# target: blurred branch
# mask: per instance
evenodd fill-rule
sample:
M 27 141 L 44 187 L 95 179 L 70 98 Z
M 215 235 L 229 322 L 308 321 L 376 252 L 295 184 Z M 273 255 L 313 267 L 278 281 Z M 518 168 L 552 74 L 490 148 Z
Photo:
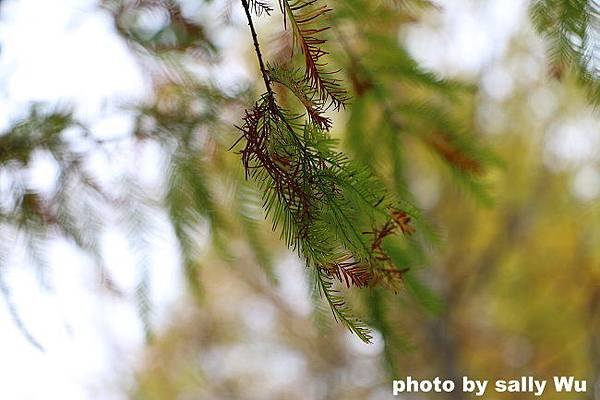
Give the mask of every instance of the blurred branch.
M 0 292 L 5 302 L 7 309 L 14 324 L 24 338 L 34 347 L 41 352 L 45 351 L 41 344 L 36 340 L 25 325 L 18 312 L 17 308 L 12 299 L 8 286 L 6 285 L 3 268 L 0 268 Z

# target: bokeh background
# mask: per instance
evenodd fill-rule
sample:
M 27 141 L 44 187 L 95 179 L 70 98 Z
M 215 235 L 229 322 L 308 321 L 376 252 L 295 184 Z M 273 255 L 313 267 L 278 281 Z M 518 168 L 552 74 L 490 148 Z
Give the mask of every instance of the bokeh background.
M 548 54 L 552 44 L 533 27 L 529 2 L 523 0 L 385 1 L 331 1 L 330 63 L 339 67 L 353 98 L 347 110 L 334 114 L 333 134 L 344 151 L 379 175 L 395 192 L 413 200 L 430 228 L 419 251 L 404 248 L 396 257 L 412 267 L 405 286 L 396 294 L 380 287 L 348 292 L 348 300 L 375 331 L 375 343 L 367 345 L 341 328 L 313 297 L 303 266 L 270 229 L 253 183 L 244 181 L 239 155 L 227 150 L 236 138 L 242 112 L 263 91 L 242 6 L 237 1 L 167 0 L 1 0 L 0 5 L 0 217 L 0 377 L 0 399 L 389 399 L 392 378 L 469 376 L 490 379 L 532 376 L 574 375 L 588 381 L 588 391 L 577 398 L 600 399 L 600 129 L 600 116 L 576 76 Z M 276 10 L 271 17 L 255 18 L 267 59 L 284 61 L 290 58 L 290 39 Z M 489 393 L 486 398 L 530 398 L 526 395 Z M 545 399 L 575 398 L 548 392 Z M 445 398 L 437 393 L 404 398 Z M 459 390 L 446 398 L 467 398 Z

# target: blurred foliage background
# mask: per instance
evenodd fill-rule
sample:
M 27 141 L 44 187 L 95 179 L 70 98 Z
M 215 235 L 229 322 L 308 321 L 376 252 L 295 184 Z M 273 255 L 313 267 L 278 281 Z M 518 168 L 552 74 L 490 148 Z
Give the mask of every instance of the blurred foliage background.
M 112 296 L 124 296 L 136 304 L 148 343 L 136 362 L 133 378 L 122 384 L 125 396 L 137 399 L 391 399 L 391 379 L 407 376 L 456 378 L 466 375 L 487 379 L 532 376 L 574 375 L 588 379 L 587 399 L 600 399 L 600 196 L 598 93 L 596 87 L 596 4 L 584 1 L 495 2 L 515 21 L 492 43 L 469 38 L 462 44 L 448 43 L 450 32 L 488 12 L 493 2 L 461 1 L 472 17 L 454 17 L 457 6 L 446 2 L 366 0 L 329 1 L 328 62 L 338 69 L 352 100 L 345 110 L 330 115 L 334 122 L 331 133 L 343 151 L 382 180 L 390 191 L 422 211 L 414 239 L 396 238 L 386 245 L 396 266 L 411 268 L 397 294 L 382 287 L 342 290 L 355 311 L 375 330 L 375 343 L 365 346 L 335 322 L 320 298 L 311 295 L 311 285 L 299 260 L 284 245 L 264 217 L 255 183 L 245 180 L 239 154 L 228 150 L 238 137 L 235 125 L 263 88 L 240 3 L 235 1 L 105 0 L 97 5 L 113 19 L 115 28 L 150 80 L 150 92 L 143 101 L 125 106 L 136 122 L 124 137 L 98 137 L 64 104 L 32 104 L 26 117 L 14 122 L 0 137 L 0 289 L 16 325 L 34 346 L 42 347 L 43 332 L 31 332 L 22 320 L 5 276 L 19 248 L 26 253 L 41 287 L 52 286 L 45 247 L 57 235 L 92 257 L 99 285 Z M 187 288 L 164 322 L 156 322 L 148 287 L 162 285 L 151 281 L 146 253 L 166 233 L 175 236 Z M 114 281 L 99 244 L 99 234 L 112 225 L 124 230 L 138 266 L 136 287 L 129 294 Z M 276 11 L 272 16 L 255 17 L 267 60 L 290 60 L 291 39 Z M 50 158 L 57 171 L 54 183 L 42 191 L 28 180 L 28 168 L 40 158 Z M 117 170 L 108 179 L 93 161 L 100 154 Z M 153 165 L 137 163 L 136 154 L 150 148 L 158 154 Z M 486 398 L 521 398 L 525 395 L 489 394 Z M 299 106 L 278 91 L 287 108 Z M 543 398 L 572 398 L 550 392 Z M 467 396 L 456 390 L 449 398 L 461 399 Z M 148 183 L 146 168 L 158 177 Z M 442 398 L 436 393 L 410 398 Z M 156 221 L 166 218 L 169 228 Z

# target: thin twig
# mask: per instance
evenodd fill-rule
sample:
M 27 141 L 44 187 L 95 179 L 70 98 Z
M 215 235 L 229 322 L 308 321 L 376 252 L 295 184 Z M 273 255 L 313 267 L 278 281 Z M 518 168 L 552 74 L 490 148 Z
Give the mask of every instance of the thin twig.
M 294 140 L 298 141 L 293 128 L 284 116 L 280 109 L 276 106 L 274 93 L 272 87 L 270 78 L 264 63 L 258 40 L 258 37 L 251 16 L 250 7 L 247 0 L 241 0 L 248 22 L 252 36 L 253 42 L 261 73 L 267 92 L 269 104 L 278 115 L 286 127 L 292 134 Z
M 262 76 L 265 84 L 265 86 L 270 98 L 273 98 L 273 91 L 271 85 L 270 79 L 265 66 L 260 49 L 257 35 L 251 16 L 250 7 L 247 0 L 241 0 L 243 7 L 244 8 L 252 36 L 254 46 Z

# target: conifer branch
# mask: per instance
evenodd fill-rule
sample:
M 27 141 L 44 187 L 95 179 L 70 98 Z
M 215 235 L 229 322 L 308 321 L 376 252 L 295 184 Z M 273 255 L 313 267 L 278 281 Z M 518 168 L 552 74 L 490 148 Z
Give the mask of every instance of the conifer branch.
M 298 1 L 292 4 L 284 0 L 280 4 L 296 35 L 306 59 L 306 73 L 301 77 L 296 76 L 296 71 L 280 66 L 270 66 L 264 62 L 251 14 L 251 4 L 246 0 L 242 0 L 266 91 L 250 109 L 246 110 L 240 130 L 241 135 L 232 148 L 243 139 L 245 143 L 240 152 L 246 179 L 254 179 L 262 193 L 263 209 L 272 222 L 272 229 L 280 231 L 281 239 L 316 273 L 318 290 L 330 305 L 334 318 L 367 343 L 372 339 L 369 329 L 363 322 L 352 316 L 343 298 L 333 284 L 334 279 L 349 287 L 365 288 L 383 282 L 395 289 L 406 269 L 396 269 L 382 247 L 384 238 L 400 231 L 407 235 L 413 232 L 408 215 L 391 207 L 385 188 L 366 168 L 359 168 L 341 153 L 333 149 L 336 142 L 327 135 L 332 122 L 323 115 L 327 104 L 337 109 L 343 107 L 345 95 L 336 80 L 324 77 L 320 58 L 327 53 L 320 47 L 325 41 L 315 36 L 328 28 L 314 28 L 308 25 L 330 10 L 323 6 L 310 10 L 315 1 Z M 277 82 L 288 88 L 304 106 L 308 118 L 290 113 L 278 105 L 271 82 Z M 365 227 L 370 227 L 375 234 L 363 232 Z M 372 228 L 384 225 L 381 229 Z
M 44 347 L 37 341 L 26 326 L 24 322 L 21 318 L 17 310 L 16 306 L 13 302 L 9 289 L 4 280 L 3 271 L 0 271 L 0 290 L 0 294 L 3 298 L 7 306 L 10 315 L 15 325 L 20 332 L 27 341 L 35 348 L 40 351 L 45 351 Z
M 330 306 L 334 319 L 344 326 L 351 332 L 355 334 L 365 343 L 371 343 L 373 338 L 371 331 L 364 322 L 352 316 L 342 296 L 340 296 L 339 291 L 333 288 L 333 284 L 329 277 L 326 273 L 319 271 L 316 275 L 316 283 L 318 291 L 326 300 Z
M 270 14 L 273 10 L 273 9 L 270 5 L 265 2 L 261 0 L 247 0 L 249 1 L 249 5 L 252 10 L 257 16 L 262 16 L 260 15 L 265 14 L 270 15 Z
M 308 83 L 302 77 L 298 77 L 298 71 L 291 71 L 282 66 L 278 65 L 268 66 L 268 71 L 271 81 L 279 83 L 289 89 L 302 104 L 305 108 L 308 116 L 316 125 L 325 130 L 331 129 L 331 119 L 323 115 L 325 107 L 323 103 L 316 95 Z
M 295 41 L 305 59 L 305 76 L 311 88 L 317 92 L 321 101 L 326 102 L 336 110 L 343 108 L 349 99 L 347 93 L 340 85 L 339 80 L 331 77 L 336 71 L 324 71 L 326 64 L 320 59 L 329 53 L 322 48 L 326 41 L 322 36 L 324 32 L 328 30 L 329 26 L 321 27 L 315 25 L 332 10 L 324 5 L 319 5 L 319 0 L 280 0 L 280 7 L 284 15 L 284 26 L 289 21 Z

